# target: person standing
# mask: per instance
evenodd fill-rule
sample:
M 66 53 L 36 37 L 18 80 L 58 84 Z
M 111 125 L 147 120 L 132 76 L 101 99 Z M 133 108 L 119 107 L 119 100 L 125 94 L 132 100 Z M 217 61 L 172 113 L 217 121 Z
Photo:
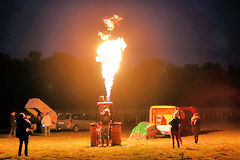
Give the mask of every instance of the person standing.
M 9 137 L 13 137 L 12 136 L 16 137 L 16 130 L 17 124 L 16 117 L 16 113 L 14 112 L 12 112 L 10 116 L 10 128 L 11 126 L 10 130 Z
M 179 132 L 178 134 L 180 124 L 180 120 L 176 114 L 175 113 L 174 117 L 169 123 L 171 126 L 171 139 L 172 137 L 173 149 L 174 147 L 174 139 L 175 137 L 177 141 L 178 149 L 180 147 L 179 142 Z
M 101 133 L 102 142 L 102 146 L 104 146 L 104 141 L 106 138 L 107 143 L 106 141 L 107 145 L 106 143 L 107 147 L 109 144 L 109 135 L 110 123 L 109 125 L 111 118 L 110 110 L 107 108 L 105 108 L 102 113 L 100 117 L 100 123 L 102 124 Z
M 37 128 L 36 132 L 40 134 L 41 132 L 42 134 L 42 126 L 41 122 L 42 118 L 42 114 L 38 114 L 37 117 Z
M 200 115 L 199 117 L 198 113 L 194 113 L 191 119 L 191 122 L 192 132 L 194 136 L 195 143 L 197 144 L 198 142 L 198 136 L 200 132 Z
M 18 139 L 19 137 L 19 145 L 18 156 L 21 156 L 22 150 L 23 141 L 25 145 L 25 152 L 24 150 L 25 156 L 28 156 L 28 148 L 29 136 L 31 132 L 30 131 L 31 126 L 31 122 L 27 119 L 24 113 L 20 113 L 20 115 L 17 121 L 17 125 L 16 134 Z
M 44 131 L 44 136 L 50 135 L 50 128 L 52 124 L 52 119 L 51 121 L 50 113 L 47 113 L 43 118 L 41 122 L 43 127 L 44 127 L 45 133 Z
M 182 141 L 181 136 L 182 133 L 180 132 L 183 130 L 183 126 L 185 117 L 183 113 L 184 112 L 179 110 L 174 113 L 174 117 L 177 117 L 179 120 L 178 135 L 178 139 L 181 145 L 182 145 Z

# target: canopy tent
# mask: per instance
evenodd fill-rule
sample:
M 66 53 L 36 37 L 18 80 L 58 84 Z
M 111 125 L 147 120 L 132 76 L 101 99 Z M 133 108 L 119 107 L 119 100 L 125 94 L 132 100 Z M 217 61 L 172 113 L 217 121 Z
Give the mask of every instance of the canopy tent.
M 158 130 L 155 124 L 154 123 L 144 122 L 140 122 L 132 131 L 129 137 L 129 138 L 140 139 L 153 138 L 157 137 Z
M 25 106 L 25 109 L 31 113 L 36 117 L 40 114 L 45 114 L 49 113 L 51 118 L 53 122 L 53 124 L 56 124 L 57 122 L 57 113 L 46 104 L 38 98 L 31 98 L 31 100 L 30 98 Z M 51 129 L 53 127 L 54 129 L 55 125 L 52 125 Z

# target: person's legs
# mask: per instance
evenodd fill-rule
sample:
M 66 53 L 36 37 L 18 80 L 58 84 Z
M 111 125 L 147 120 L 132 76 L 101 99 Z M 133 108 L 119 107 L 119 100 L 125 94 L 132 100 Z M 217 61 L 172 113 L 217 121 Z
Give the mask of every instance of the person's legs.
M 11 137 L 14 131 L 12 127 L 11 128 L 9 133 L 9 137 Z
M 181 129 L 179 129 L 178 132 L 178 138 L 180 142 L 181 146 L 182 144 L 181 133 Z
M 102 146 L 104 146 L 104 139 L 102 135 Z
M 47 134 L 47 126 L 45 126 L 44 129 L 45 133 L 44 131 L 44 136 L 48 135 Z
M 101 131 L 101 136 L 102 142 L 102 146 L 104 146 L 105 132 L 105 126 L 102 126 Z
M 179 140 L 178 133 L 176 133 L 176 137 L 175 135 L 177 141 L 178 149 L 180 147 Z
M 16 127 L 13 128 L 13 134 L 15 138 L 16 136 Z
M 109 145 L 109 124 L 106 129 L 106 134 L 107 146 Z
M 47 129 L 48 134 L 50 135 L 50 126 L 48 126 Z
M 171 135 L 173 147 L 174 149 L 174 135 L 172 131 L 171 130 Z
M 19 138 L 19 146 L 18 155 L 21 156 L 22 148 L 23 140 Z
M 195 142 L 197 145 L 198 139 L 198 135 L 193 136 L 195 137 Z
M 101 131 L 97 131 L 96 138 L 97 142 L 97 146 L 101 141 Z
M 28 138 L 27 138 L 24 140 L 25 144 L 25 156 L 28 156 Z

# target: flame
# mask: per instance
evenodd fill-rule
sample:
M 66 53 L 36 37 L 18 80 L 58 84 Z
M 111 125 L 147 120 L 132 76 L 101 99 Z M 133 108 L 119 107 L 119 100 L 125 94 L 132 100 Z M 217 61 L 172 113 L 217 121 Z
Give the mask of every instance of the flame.
M 122 54 L 127 46 L 127 44 L 125 43 L 123 38 L 119 37 L 116 39 L 110 39 L 111 35 L 111 33 L 113 30 L 115 26 L 122 18 L 117 15 L 113 15 L 115 16 L 108 18 L 106 18 L 102 21 L 104 22 L 106 27 L 110 34 L 105 34 L 101 32 L 98 33 L 98 34 L 104 42 L 100 45 L 97 49 L 98 56 L 96 57 L 96 61 L 102 63 L 102 75 L 105 80 L 105 85 L 107 96 L 110 97 L 113 84 L 114 76 L 118 70 L 119 68 L 122 57 Z
M 107 30 L 112 31 L 113 31 L 114 27 L 114 23 L 117 24 L 118 24 L 119 21 L 123 19 L 117 15 L 115 15 L 112 17 L 103 19 L 103 21 L 105 24 L 107 28 Z

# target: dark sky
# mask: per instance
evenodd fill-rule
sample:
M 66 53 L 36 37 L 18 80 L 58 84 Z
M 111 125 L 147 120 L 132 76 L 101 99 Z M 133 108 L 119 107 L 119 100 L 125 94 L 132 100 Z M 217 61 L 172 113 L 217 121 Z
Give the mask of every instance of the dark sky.
M 147 58 L 160 58 L 174 64 L 181 65 L 188 63 L 203 63 L 207 62 L 220 63 L 224 65 L 231 64 L 240 65 L 240 21 L 239 23 L 240 8 L 236 1 L 224 0 L 156 0 L 72 0 L 16 0 L 9 1 L 0 1 L 0 51 L 8 53 L 12 56 L 17 57 L 22 57 L 26 56 L 29 50 L 38 50 L 44 53 L 45 58 L 55 52 L 62 52 L 79 57 L 83 57 L 93 59 L 96 57 L 96 49 L 100 42 L 97 32 L 103 29 L 103 24 L 102 19 L 106 16 L 111 16 L 117 14 L 124 18 L 120 23 L 120 27 L 116 30 L 116 34 L 123 36 L 129 46 L 126 49 L 125 56 L 135 63 Z

